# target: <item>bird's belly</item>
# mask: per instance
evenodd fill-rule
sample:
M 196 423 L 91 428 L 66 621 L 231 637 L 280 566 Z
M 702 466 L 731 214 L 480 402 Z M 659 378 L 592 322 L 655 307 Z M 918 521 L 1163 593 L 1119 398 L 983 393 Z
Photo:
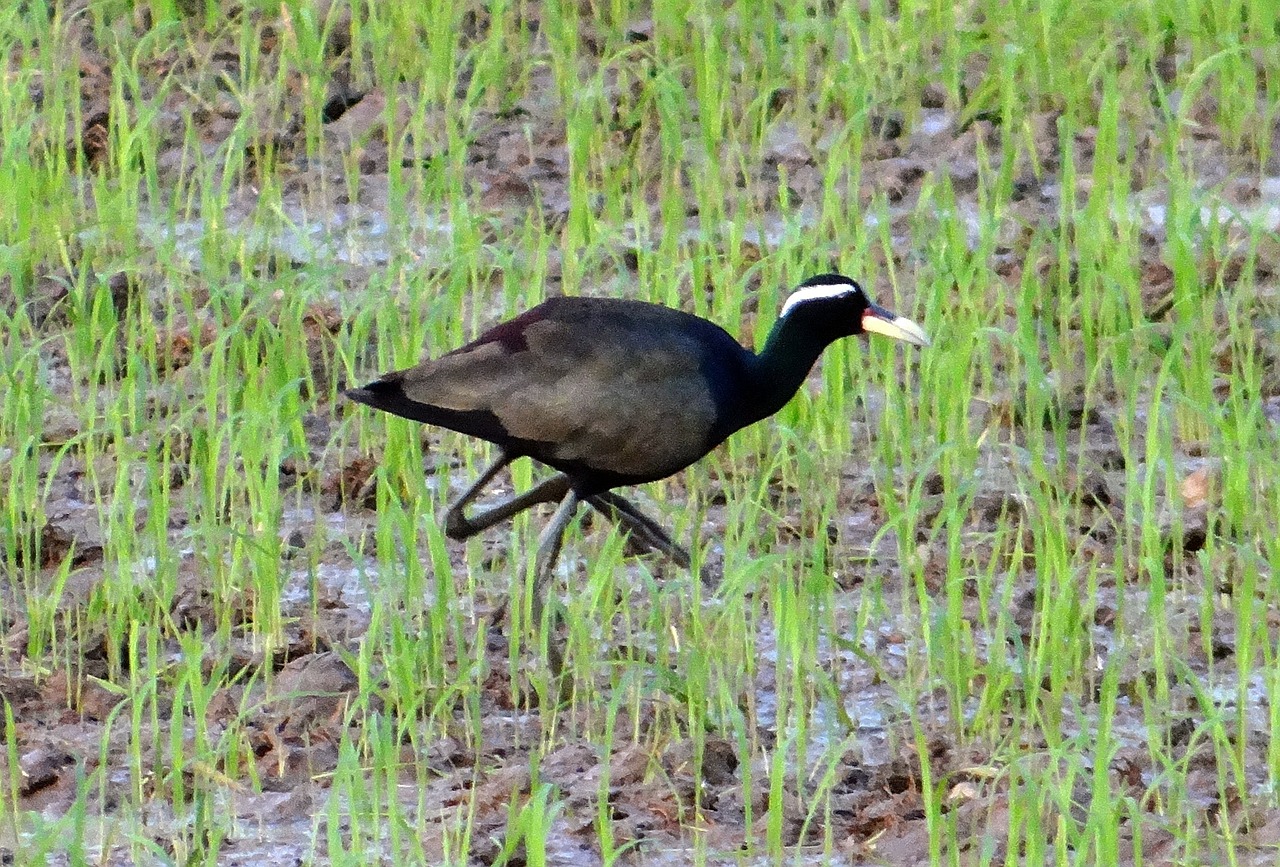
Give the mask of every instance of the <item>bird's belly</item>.
M 551 465 L 567 469 L 580 467 L 595 473 L 626 479 L 626 484 L 637 484 L 663 478 L 684 469 L 702 457 L 706 451 L 699 447 L 690 448 L 688 443 L 672 436 L 658 435 L 651 431 L 637 430 L 631 434 L 623 437 L 612 437 L 603 442 L 595 442 L 591 437 L 571 438 L 554 446 L 551 453 L 539 459 Z
M 523 412 L 510 414 L 527 419 L 537 414 L 539 424 L 526 426 L 531 438 L 542 441 L 533 458 L 566 471 L 575 467 L 630 480 L 649 481 L 677 472 L 702 457 L 707 451 L 708 436 L 715 425 L 715 406 L 708 394 L 706 381 L 686 368 L 668 371 L 610 370 L 607 376 L 593 376 L 578 370 L 537 393 L 521 395 Z M 608 381 L 609 387 L 601 388 L 601 381 Z

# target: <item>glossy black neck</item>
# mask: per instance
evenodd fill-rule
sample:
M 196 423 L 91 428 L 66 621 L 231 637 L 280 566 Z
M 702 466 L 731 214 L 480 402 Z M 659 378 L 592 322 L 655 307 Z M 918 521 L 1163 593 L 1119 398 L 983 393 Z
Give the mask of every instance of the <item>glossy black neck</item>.
M 783 407 L 796 393 L 826 347 L 835 340 L 845 335 L 847 331 L 833 329 L 830 323 L 807 316 L 794 314 L 780 319 L 770 333 L 763 348 L 755 357 L 755 382 L 758 390 L 753 399 L 753 413 L 757 420 L 772 415 Z

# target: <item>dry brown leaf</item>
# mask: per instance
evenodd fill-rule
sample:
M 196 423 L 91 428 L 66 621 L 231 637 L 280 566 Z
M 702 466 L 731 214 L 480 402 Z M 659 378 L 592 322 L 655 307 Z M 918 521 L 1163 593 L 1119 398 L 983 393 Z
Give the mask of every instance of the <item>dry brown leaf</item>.
M 1192 509 L 1205 505 L 1210 496 L 1212 486 L 1209 467 L 1205 466 L 1191 473 L 1183 479 L 1180 485 L 1180 492 L 1185 508 Z

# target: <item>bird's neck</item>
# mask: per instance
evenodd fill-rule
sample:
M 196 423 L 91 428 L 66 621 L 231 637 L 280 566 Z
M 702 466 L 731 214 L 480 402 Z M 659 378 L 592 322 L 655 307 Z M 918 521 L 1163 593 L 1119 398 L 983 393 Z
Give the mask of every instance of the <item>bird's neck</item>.
M 818 336 L 799 326 L 797 322 L 784 318 L 775 325 L 762 350 L 755 356 L 756 380 L 760 390 L 756 395 L 758 418 L 764 418 L 780 410 L 797 392 L 825 348 L 832 341 Z

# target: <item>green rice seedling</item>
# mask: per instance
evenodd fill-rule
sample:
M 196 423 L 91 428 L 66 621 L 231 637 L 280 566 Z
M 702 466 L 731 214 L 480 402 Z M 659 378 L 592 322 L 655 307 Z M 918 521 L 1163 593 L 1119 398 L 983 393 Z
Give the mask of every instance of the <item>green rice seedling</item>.
M 99 767 L 82 771 L 62 817 L 40 817 L 13 783 L 29 721 L 67 708 L 14 704 L 5 817 L 23 859 L 215 861 L 234 850 L 232 800 L 260 788 L 250 719 L 272 667 L 221 665 L 248 647 L 273 659 L 328 644 L 349 651 L 360 682 L 332 771 L 314 777 L 321 801 L 304 857 L 463 861 L 480 857 L 492 819 L 474 791 L 496 764 L 532 762 L 571 742 L 608 757 L 626 742 L 653 752 L 687 737 L 700 773 L 712 736 L 730 740 L 739 763 L 728 785 L 682 792 L 670 849 L 709 863 L 727 827 L 748 845 L 740 859 L 840 858 L 885 839 L 836 808 L 849 754 L 864 745 L 863 705 L 881 718 L 888 752 L 921 761 L 908 793 L 928 834 L 918 857 L 948 862 L 1151 860 L 1244 862 L 1280 767 L 1267 615 L 1275 603 L 1274 256 L 1268 200 L 1278 106 L 1273 4 L 1214 0 L 1177 4 L 880 3 L 775 9 L 616 3 L 235 8 L 93 3 L 81 11 L 0 11 L 0 44 L 11 61 L 0 83 L 0 552 L 7 679 L 36 680 L 78 714 Z M 523 611 L 528 545 L 544 514 L 454 547 L 435 524 L 452 483 L 483 463 L 484 447 L 341 410 L 341 386 L 446 350 L 556 292 L 642 297 L 700 313 L 759 346 L 788 283 L 827 264 L 859 277 L 881 302 L 924 322 L 936 344 L 912 357 L 874 344 L 836 347 L 804 393 L 773 422 L 739 434 L 685 477 L 645 488 L 654 510 L 724 578 L 715 588 L 626 551 L 614 529 L 570 534 L 563 629 L 577 693 L 556 710 L 529 701 L 531 650 L 549 636 Z M 560 810 L 581 796 L 535 781 L 508 819 L 507 857 L 554 855 Z M 448 735 L 476 755 L 473 783 L 448 809 L 435 802 L 433 747 Z M 600 782 L 590 842 L 604 861 L 636 856 L 611 808 L 633 792 Z M 369 92 L 365 126 L 340 135 L 324 108 Z M 481 615 L 511 597 L 506 651 L 490 652 Z M 502 760 L 484 751 L 506 713 L 531 721 Z M 162 851 L 146 819 L 170 808 L 181 818 L 174 851 Z M 347 483 L 366 457 L 377 463 L 368 510 Z M 342 320 L 317 338 L 308 325 L 319 304 Z M 81 494 L 85 539 L 65 515 L 69 490 Z M 91 714 L 99 689 L 119 702 L 100 723 Z M 537 474 L 518 465 L 511 479 L 522 490 Z M 212 696 L 243 688 L 229 711 Z

